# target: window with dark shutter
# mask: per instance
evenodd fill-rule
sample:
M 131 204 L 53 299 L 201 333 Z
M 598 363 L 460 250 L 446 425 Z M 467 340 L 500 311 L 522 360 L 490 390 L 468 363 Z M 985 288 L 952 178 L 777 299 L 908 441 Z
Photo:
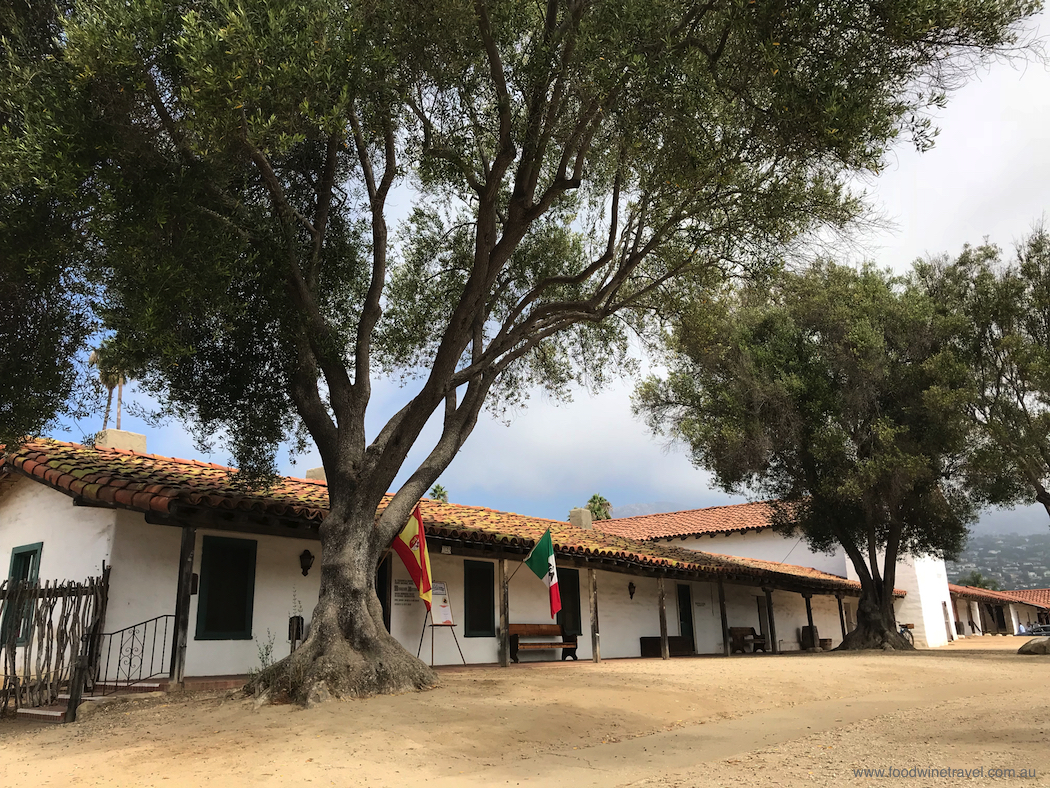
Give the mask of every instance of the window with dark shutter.
M 579 570 L 557 567 L 558 585 L 562 607 L 558 615 L 557 620 L 566 635 L 583 635 L 580 601 Z
M 41 555 L 43 542 L 15 547 L 12 551 L 8 580 L 8 587 L 13 590 L 18 583 L 34 583 L 38 582 Z M 8 606 L 0 626 L 0 639 L 6 641 L 12 628 L 17 628 L 15 635 L 15 643 L 20 646 L 26 644 L 31 624 L 30 618 L 33 610 L 33 602 L 28 602 L 22 614 L 18 615 Z
M 487 562 L 464 560 L 464 637 L 495 637 L 494 563 Z
M 196 634 L 196 639 L 228 640 L 251 639 L 257 543 L 251 540 L 203 536 Z

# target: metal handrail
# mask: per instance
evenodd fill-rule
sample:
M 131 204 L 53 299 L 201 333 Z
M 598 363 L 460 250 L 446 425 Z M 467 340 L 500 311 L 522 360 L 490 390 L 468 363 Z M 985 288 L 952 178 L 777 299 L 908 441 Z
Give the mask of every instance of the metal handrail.
M 94 668 L 90 673 L 90 687 L 85 687 L 85 694 L 104 696 L 162 675 L 167 675 L 167 665 L 174 636 L 174 614 L 165 614 L 110 633 L 102 633 L 91 646 L 89 662 Z

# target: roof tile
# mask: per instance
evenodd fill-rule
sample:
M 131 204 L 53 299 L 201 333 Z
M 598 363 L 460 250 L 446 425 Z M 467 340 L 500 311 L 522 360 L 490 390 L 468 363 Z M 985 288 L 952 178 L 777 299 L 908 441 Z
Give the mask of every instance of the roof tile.
M 1050 609 L 1050 588 L 1044 589 L 1030 589 L 1014 590 L 1007 592 L 1023 601 L 1027 601 L 1038 605 L 1042 605 Z
M 770 502 L 763 501 L 712 507 L 674 512 L 595 521 L 594 527 L 607 533 L 643 540 L 691 536 L 738 531 L 756 530 L 769 527 L 773 511 Z
M 997 591 L 980 587 L 962 586 L 955 584 L 949 584 L 950 593 L 977 601 L 993 602 L 1021 603 L 1043 608 L 1050 609 L 1050 598 L 1044 601 L 1034 598 L 1026 598 L 1023 591 Z M 1046 589 L 1048 597 L 1050 596 L 1050 589 Z
M 316 526 L 328 512 L 327 485 L 321 481 L 281 477 L 265 490 L 246 491 L 232 484 L 237 471 L 217 464 L 37 439 L 26 443 L 3 459 L 5 465 L 72 495 L 75 489 L 84 499 L 118 504 L 137 511 L 168 512 L 177 503 L 295 518 Z M 599 558 L 657 571 L 662 567 L 709 577 L 728 575 L 751 578 L 753 582 L 831 592 L 858 593 L 860 584 L 810 568 L 688 550 L 672 545 L 638 541 L 632 534 L 616 532 L 615 521 L 604 521 L 599 529 L 583 530 L 565 522 L 536 518 L 490 509 L 423 499 L 419 504 L 427 533 L 433 537 L 528 548 L 549 528 L 557 552 L 562 555 Z M 730 518 L 736 529 L 766 527 L 768 504 L 749 504 L 715 509 L 732 510 Z

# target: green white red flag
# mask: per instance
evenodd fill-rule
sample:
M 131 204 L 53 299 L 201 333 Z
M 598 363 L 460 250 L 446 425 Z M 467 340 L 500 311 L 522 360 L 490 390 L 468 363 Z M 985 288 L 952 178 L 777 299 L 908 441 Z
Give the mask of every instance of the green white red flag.
M 561 609 L 561 603 L 555 559 L 550 530 L 548 529 L 525 559 L 524 562 L 534 574 L 546 583 L 549 589 L 551 616 L 553 620 Z

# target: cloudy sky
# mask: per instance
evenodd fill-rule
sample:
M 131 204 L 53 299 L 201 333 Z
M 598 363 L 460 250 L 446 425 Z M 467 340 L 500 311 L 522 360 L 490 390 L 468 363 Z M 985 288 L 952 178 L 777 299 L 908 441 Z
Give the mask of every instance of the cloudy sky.
M 893 222 L 894 228 L 863 239 L 867 257 L 881 265 L 903 270 L 918 256 L 958 251 L 965 243 L 979 243 L 985 238 L 1009 249 L 1050 207 L 1050 72 L 1042 65 L 997 63 L 958 92 L 937 118 L 941 131 L 934 150 L 921 155 L 906 147 L 895 151 L 882 175 L 866 185 L 874 206 Z M 691 466 L 685 451 L 653 438 L 629 410 L 633 382 L 624 379 L 595 396 L 577 391 L 571 404 L 557 405 L 538 395 L 507 425 L 484 415 L 462 451 L 440 480 L 456 502 L 561 519 L 597 491 L 616 505 L 664 503 L 665 509 L 710 506 L 734 500 L 713 488 L 707 475 Z M 150 429 L 127 418 L 123 428 L 147 433 L 150 452 L 172 456 L 197 456 L 190 439 L 178 425 Z M 981 529 L 1043 533 L 1048 518 L 1041 507 L 986 514 Z M 372 430 L 397 408 L 406 393 L 390 382 L 374 387 Z M 315 453 L 297 458 L 293 466 L 286 453 L 280 459 L 282 472 L 297 476 L 320 463 Z M 1050 33 L 1050 20 L 1042 17 L 1040 34 Z M 219 463 L 227 460 L 221 450 L 211 458 Z M 78 425 L 86 433 L 102 426 Z

